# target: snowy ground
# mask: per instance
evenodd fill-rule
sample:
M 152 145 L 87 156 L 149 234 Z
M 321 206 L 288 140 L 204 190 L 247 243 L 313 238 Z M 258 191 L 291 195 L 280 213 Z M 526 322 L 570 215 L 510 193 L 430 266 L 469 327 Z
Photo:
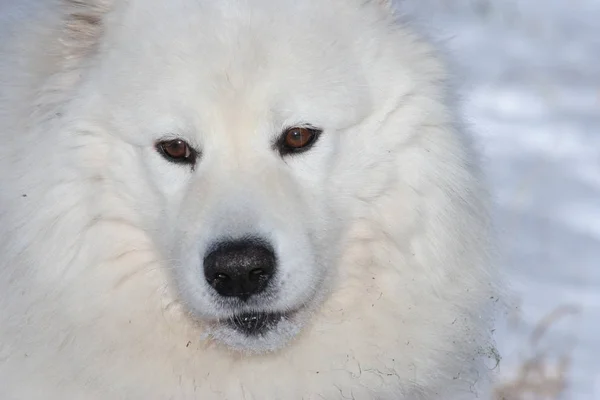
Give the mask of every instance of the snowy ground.
M 507 326 L 499 337 L 504 373 L 531 353 L 530 336 L 538 321 L 558 307 L 566 305 L 578 306 L 579 314 L 552 323 L 543 343 L 554 355 L 571 354 L 572 360 L 568 371 L 569 387 L 563 398 L 574 400 L 600 400 L 600 0 L 404 0 L 406 8 L 410 6 L 430 34 L 447 39 L 445 44 L 463 87 L 466 104 L 464 111 L 474 124 L 476 136 L 488 159 L 486 166 L 498 204 L 496 215 L 502 243 L 502 264 L 516 293 L 521 300 L 520 326 Z

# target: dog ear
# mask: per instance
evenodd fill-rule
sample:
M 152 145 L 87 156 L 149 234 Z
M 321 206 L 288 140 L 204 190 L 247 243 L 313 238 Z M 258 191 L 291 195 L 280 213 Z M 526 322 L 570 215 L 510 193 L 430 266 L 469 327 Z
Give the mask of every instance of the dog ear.
M 57 11 L 58 17 L 56 24 L 48 34 L 52 37 L 47 53 L 50 58 L 47 63 L 47 74 L 45 84 L 38 90 L 38 97 L 36 101 L 35 114 L 46 115 L 59 115 L 58 109 L 68 98 L 69 90 L 76 86 L 82 77 L 81 70 L 86 60 L 95 54 L 103 38 L 105 27 L 105 17 L 112 7 L 113 0 L 60 0 Z
M 64 9 L 63 14 L 64 18 L 63 27 L 63 42 L 66 56 L 76 59 L 80 59 L 91 53 L 98 45 L 103 35 L 104 29 L 104 25 L 103 20 L 105 15 L 109 10 L 113 0 L 62 0 Z

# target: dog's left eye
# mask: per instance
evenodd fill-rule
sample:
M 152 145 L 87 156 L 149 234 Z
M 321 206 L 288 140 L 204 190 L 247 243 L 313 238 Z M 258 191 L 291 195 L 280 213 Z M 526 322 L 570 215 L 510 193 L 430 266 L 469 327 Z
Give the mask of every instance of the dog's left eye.
M 166 160 L 176 163 L 182 163 L 194 165 L 197 157 L 197 153 L 186 141 L 179 139 L 175 139 L 173 140 L 167 140 L 158 142 L 156 145 L 158 151 Z
M 282 155 L 301 152 L 307 150 L 315 143 L 322 131 L 314 128 L 306 127 L 293 127 L 284 131 L 278 142 L 279 146 L 279 150 Z

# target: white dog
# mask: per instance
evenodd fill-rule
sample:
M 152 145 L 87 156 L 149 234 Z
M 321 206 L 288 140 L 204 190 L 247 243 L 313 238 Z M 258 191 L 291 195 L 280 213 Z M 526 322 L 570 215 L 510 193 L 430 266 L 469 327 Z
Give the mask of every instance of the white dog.
M 0 64 L 0 389 L 3 399 L 298 399 L 473 399 L 489 377 L 488 355 L 494 353 L 490 336 L 496 277 L 488 257 L 489 228 L 485 193 L 468 146 L 445 96 L 445 72 L 428 45 L 401 26 L 388 3 L 362 0 L 22 0 L 2 5 Z

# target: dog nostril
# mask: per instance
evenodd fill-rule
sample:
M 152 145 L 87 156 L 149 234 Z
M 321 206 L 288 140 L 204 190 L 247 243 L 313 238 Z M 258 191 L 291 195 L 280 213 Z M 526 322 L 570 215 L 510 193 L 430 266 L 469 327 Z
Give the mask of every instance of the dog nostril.
M 256 268 L 256 269 L 250 271 L 249 276 L 249 278 L 253 281 L 257 281 L 266 276 L 267 275 L 264 270 L 260 268 Z
M 227 275 L 222 273 L 218 273 L 215 277 L 215 280 L 219 280 L 224 281 L 228 280 L 231 278 Z
M 211 286 L 217 290 L 221 290 L 219 289 L 228 283 L 227 282 L 231 280 L 231 278 L 226 274 L 222 273 L 218 273 L 212 277 L 207 277 L 207 280 L 210 285 Z

